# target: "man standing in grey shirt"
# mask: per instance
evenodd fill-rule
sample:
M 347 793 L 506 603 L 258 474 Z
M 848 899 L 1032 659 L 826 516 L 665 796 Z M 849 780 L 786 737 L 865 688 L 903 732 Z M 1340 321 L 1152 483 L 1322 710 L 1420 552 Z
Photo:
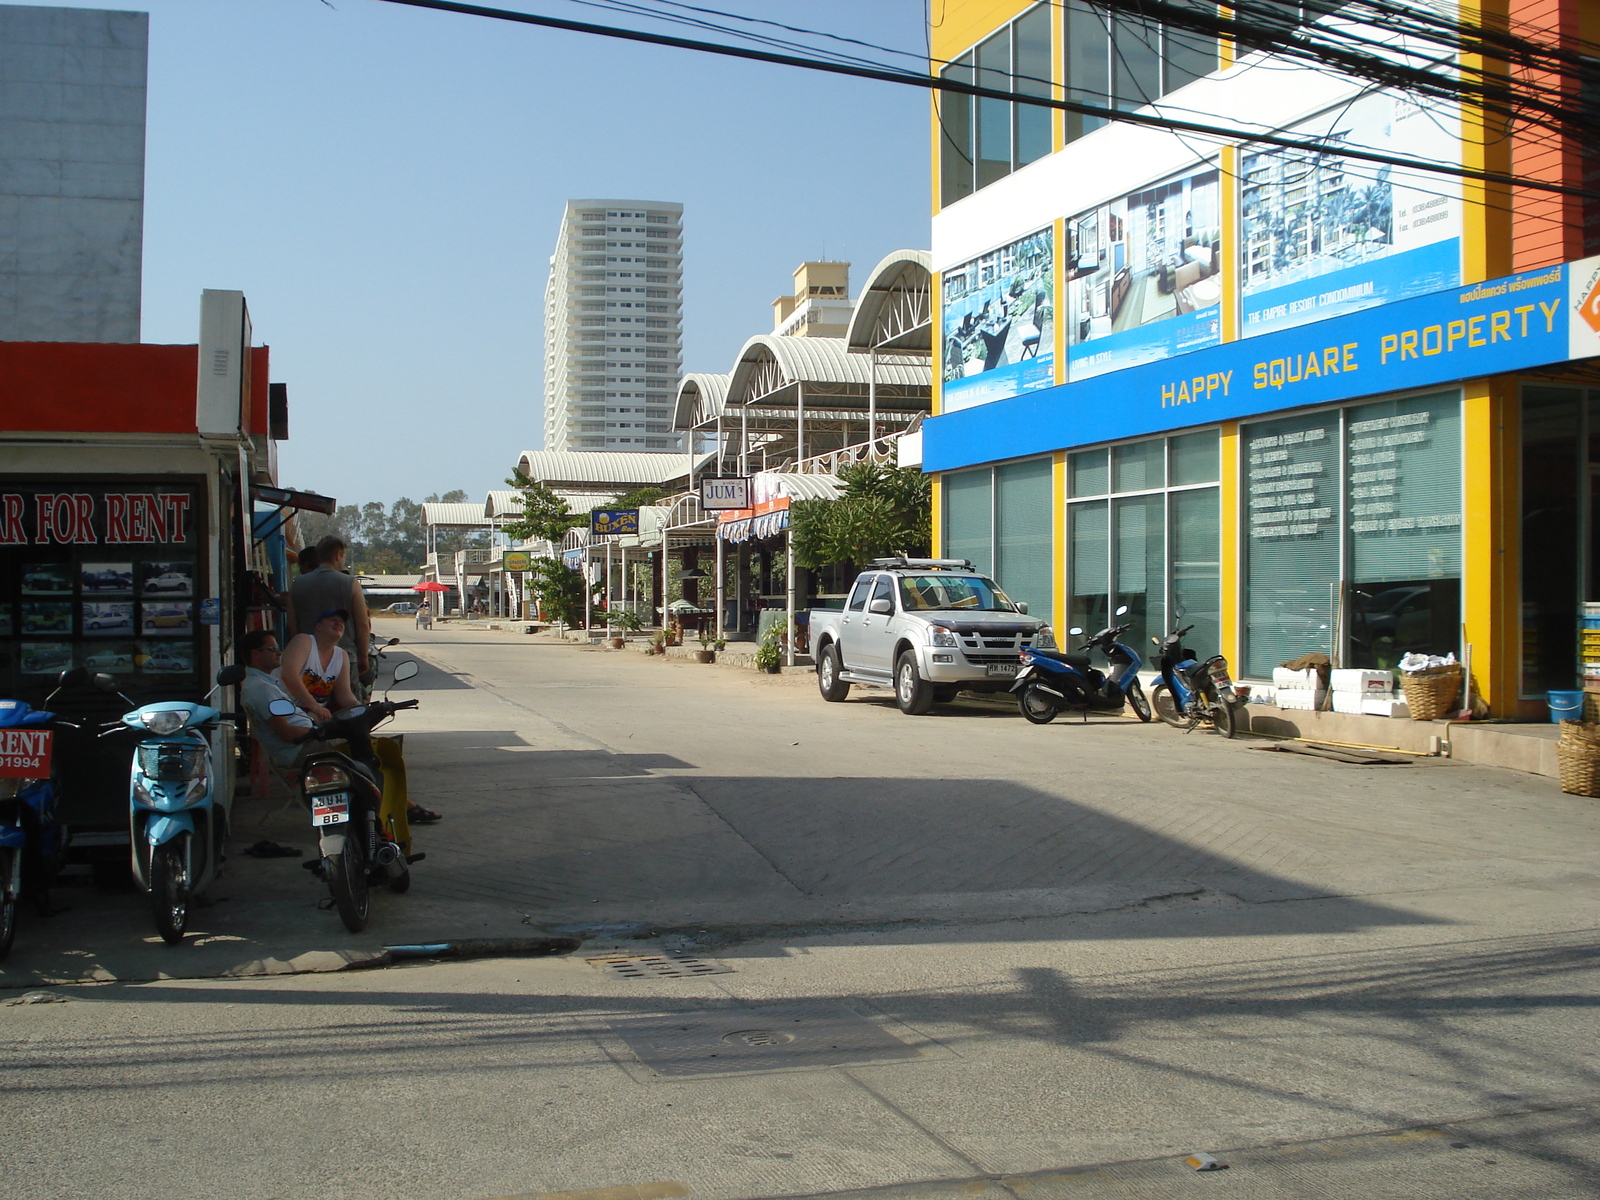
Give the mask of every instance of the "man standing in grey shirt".
M 298 633 L 312 633 L 320 614 L 331 609 L 347 609 L 352 616 L 339 643 L 355 668 L 351 673 L 350 684 L 358 703 L 365 703 L 374 674 L 370 662 L 370 616 L 360 583 L 343 570 L 349 546 L 342 537 L 330 533 L 316 544 L 317 569 L 296 578 L 289 589 L 288 632 L 291 638 Z

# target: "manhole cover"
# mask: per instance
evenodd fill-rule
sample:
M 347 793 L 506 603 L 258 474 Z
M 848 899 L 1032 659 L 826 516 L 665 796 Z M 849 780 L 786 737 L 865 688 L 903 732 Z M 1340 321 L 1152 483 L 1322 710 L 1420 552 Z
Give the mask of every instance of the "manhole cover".
M 734 1031 L 723 1036 L 722 1041 L 731 1044 L 741 1044 L 756 1047 L 774 1047 L 791 1043 L 796 1039 L 792 1033 L 776 1030 L 761 1029 Z
M 607 1023 L 646 1067 L 666 1077 L 831 1067 L 912 1060 L 923 1057 L 919 1049 L 899 1040 L 874 1022 L 840 1005 L 743 1007 L 641 1018 L 617 1018 Z
M 733 972 L 733 968 L 722 962 L 683 955 L 661 954 L 657 955 L 610 955 L 587 958 L 589 963 L 599 969 L 608 971 L 620 977 L 633 979 L 651 977 L 677 978 Z

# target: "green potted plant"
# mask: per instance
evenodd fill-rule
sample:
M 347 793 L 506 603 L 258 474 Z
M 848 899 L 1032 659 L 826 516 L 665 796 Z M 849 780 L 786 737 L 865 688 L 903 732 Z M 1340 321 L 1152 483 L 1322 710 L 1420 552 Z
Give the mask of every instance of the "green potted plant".
M 758 669 L 768 673 L 779 673 L 782 657 L 781 645 L 782 627 L 780 623 L 774 621 L 761 636 L 755 655 L 755 663 Z
M 636 613 L 627 610 L 623 610 L 608 615 L 608 627 L 621 630 L 621 635 L 613 634 L 611 638 L 611 644 L 614 649 L 622 649 L 625 645 L 626 634 L 639 632 L 642 628 L 642 622 Z
M 717 639 L 711 629 L 702 629 L 699 634 L 700 650 L 696 652 L 696 662 L 707 664 L 715 662 L 715 648 Z
M 648 655 L 665 656 L 668 635 L 665 630 L 658 630 L 652 636 L 646 650 Z

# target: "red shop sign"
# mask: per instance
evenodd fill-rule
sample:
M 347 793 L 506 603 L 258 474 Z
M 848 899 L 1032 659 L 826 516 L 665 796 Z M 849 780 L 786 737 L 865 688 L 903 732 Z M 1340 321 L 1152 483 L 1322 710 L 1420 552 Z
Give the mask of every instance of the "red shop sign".
M 0 777 L 33 779 L 48 778 L 51 773 L 51 759 L 54 731 L 38 729 L 0 729 Z

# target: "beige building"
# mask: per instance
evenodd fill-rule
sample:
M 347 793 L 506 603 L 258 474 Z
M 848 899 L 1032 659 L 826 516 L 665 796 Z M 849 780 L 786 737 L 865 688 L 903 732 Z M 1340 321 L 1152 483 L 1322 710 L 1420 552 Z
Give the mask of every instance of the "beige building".
M 852 306 L 849 296 L 849 262 L 817 261 L 802 263 L 794 273 L 794 290 L 792 295 L 780 297 L 773 301 L 774 319 L 773 333 L 780 335 L 837 338 L 844 337 L 850 322 Z

